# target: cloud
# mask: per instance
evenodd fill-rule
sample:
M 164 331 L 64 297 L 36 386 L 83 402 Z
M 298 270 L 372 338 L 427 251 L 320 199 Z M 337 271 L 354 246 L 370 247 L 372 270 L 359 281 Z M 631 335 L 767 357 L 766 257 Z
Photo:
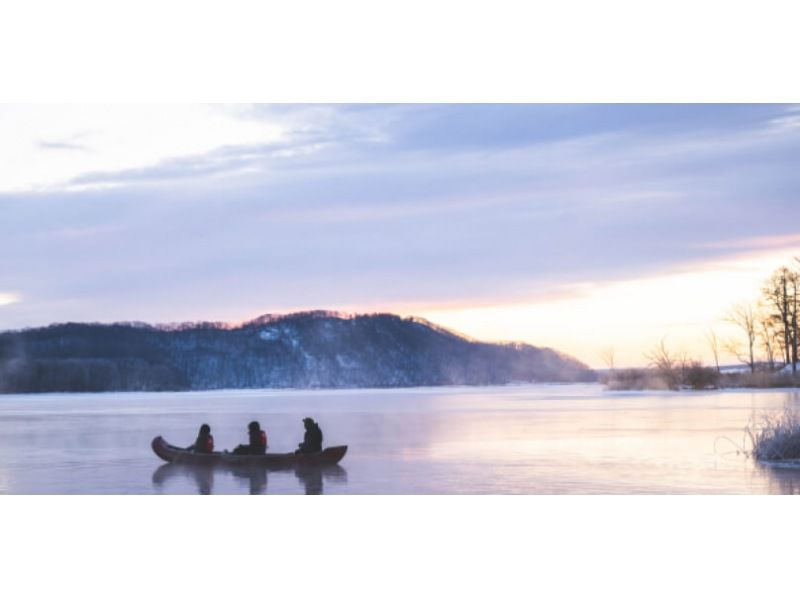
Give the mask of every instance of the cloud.
M 88 151 L 88 148 L 84 145 L 70 141 L 39 141 L 35 143 L 38 149 L 49 150 L 65 150 Z
M 19 295 L 15 293 L 5 292 L 0 292 L 0 306 L 10 305 L 10 304 L 18 302 L 21 299 Z
M 792 248 L 798 248 L 800 251 L 800 234 L 791 234 L 787 235 L 765 236 L 738 238 L 730 240 L 702 243 L 698 246 L 707 248 L 720 249 L 748 250 Z
M 236 107 L 226 107 L 199 105 L 129 105 L 5 105 L 0 108 L 0 163 L 5 164 L 0 176 L 0 191 L 22 191 L 63 188 L 66 182 L 89 172 L 123 170 L 143 167 L 183 156 L 206 153 L 227 145 L 268 143 L 281 140 L 284 131 L 276 123 L 263 119 L 256 121 L 242 119 Z
M 101 186 L 129 184 L 156 183 L 175 180 L 197 180 L 203 177 L 212 177 L 216 175 L 233 175 L 267 171 L 271 168 L 282 168 L 287 161 L 301 157 L 307 158 L 325 148 L 327 141 L 320 139 L 303 139 L 288 143 L 274 143 L 259 145 L 224 146 L 208 153 L 170 158 L 157 163 L 131 169 L 88 172 L 75 177 L 66 182 L 64 186 L 70 190 L 81 189 L 97 185 Z
M 557 294 L 605 281 L 655 275 L 735 253 L 757 243 L 791 242 L 800 231 L 796 157 L 800 148 L 800 132 L 772 124 L 792 112 L 784 106 L 244 106 L 213 113 L 223 132 L 204 139 L 207 113 L 202 110 L 164 128 L 164 134 L 188 137 L 162 143 L 149 124 L 130 160 L 69 163 L 69 175 L 46 187 L 0 194 L 0 282 L 25 294 L 26 302 L 7 308 L 4 321 L 28 325 L 63 319 L 124 320 L 243 319 L 265 311 L 298 309 L 507 302 Z M 112 134 L 100 131 L 81 138 L 95 153 Z M 35 139 L 68 139 L 64 131 L 42 132 Z M 83 131 L 87 122 L 80 119 L 64 130 Z

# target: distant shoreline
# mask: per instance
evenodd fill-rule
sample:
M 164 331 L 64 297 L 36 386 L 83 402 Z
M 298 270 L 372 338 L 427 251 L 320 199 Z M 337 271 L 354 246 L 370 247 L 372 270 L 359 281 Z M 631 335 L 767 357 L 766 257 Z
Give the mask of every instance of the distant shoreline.
M 595 386 L 603 384 L 598 380 L 590 381 L 558 382 L 549 381 L 475 385 L 454 384 L 403 386 L 360 387 L 226 387 L 197 389 L 119 390 L 61 391 L 42 391 L 10 392 L 0 391 L 0 401 L 3 397 L 14 396 L 76 395 L 125 394 L 182 394 L 224 392 L 268 392 L 272 393 L 289 392 L 322 392 L 387 391 L 453 389 L 459 389 L 463 390 L 496 388 L 533 387 L 554 386 L 559 387 L 589 385 Z
M 763 392 L 800 389 L 800 382 L 794 386 L 724 386 L 700 389 L 688 388 L 671 389 L 663 388 L 610 388 L 600 380 L 586 382 L 534 382 L 482 385 L 445 385 L 378 387 L 289 387 L 218 388 L 173 390 L 125 390 L 103 391 L 54 391 L 32 392 L 0 392 L 0 402 L 7 397 L 44 397 L 60 395 L 72 396 L 87 395 L 99 396 L 104 394 L 125 395 L 145 394 L 162 395 L 173 394 L 186 395 L 212 393 L 244 393 L 248 394 L 263 393 L 274 395 L 285 393 L 362 393 L 396 391 L 429 391 L 446 390 L 477 391 L 489 389 L 504 389 L 534 387 L 575 387 L 586 386 L 601 387 L 605 393 L 625 393 L 633 396 L 637 394 L 662 393 L 676 396 L 697 393 L 729 392 L 734 393 Z
M 655 368 L 635 368 L 609 371 L 600 374 L 600 381 L 609 390 L 666 390 L 678 392 L 690 390 L 767 389 L 800 388 L 800 372 L 758 369 L 756 371 L 720 372 L 714 367 L 694 366 L 666 371 Z

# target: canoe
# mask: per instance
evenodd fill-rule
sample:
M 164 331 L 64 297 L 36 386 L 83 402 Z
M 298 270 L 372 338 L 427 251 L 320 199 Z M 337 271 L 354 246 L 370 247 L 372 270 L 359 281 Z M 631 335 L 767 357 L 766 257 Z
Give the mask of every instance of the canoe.
M 329 447 L 318 453 L 301 454 L 289 453 L 268 453 L 261 455 L 236 455 L 226 452 L 196 453 L 170 444 L 159 436 L 153 439 L 151 446 L 156 455 L 167 462 L 197 465 L 218 465 L 229 466 L 250 465 L 277 469 L 307 466 L 318 466 L 335 465 L 344 457 L 348 446 L 339 446 Z

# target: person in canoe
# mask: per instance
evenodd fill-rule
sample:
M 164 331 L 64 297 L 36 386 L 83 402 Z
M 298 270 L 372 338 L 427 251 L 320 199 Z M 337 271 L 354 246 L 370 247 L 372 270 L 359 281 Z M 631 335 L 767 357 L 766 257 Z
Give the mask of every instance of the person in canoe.
M 238 455 L 261 455 L 265 454 L 267 447 L 267 436 L 265 431 L 261 429 L 259 422 L 253 420 L 248 426 L 248 431 L 249 443 L 246 445 L 239 445 L 234 449 L 233 454 Z
M 322 451 L 322 446 L 323 436 L 320 426 L 311 418 L 307 417 L 302 420 L 305 428 L 304 441 L 298 445 L 298 449 L 295 454 L 315 453 Z
M 214 442 L 210 427 L 209 425 L 204 423 L 200 427 L 197 438 L 194 444 L 188 447 L 187 450 L 199 453 L 211 453 L 214 449 Z

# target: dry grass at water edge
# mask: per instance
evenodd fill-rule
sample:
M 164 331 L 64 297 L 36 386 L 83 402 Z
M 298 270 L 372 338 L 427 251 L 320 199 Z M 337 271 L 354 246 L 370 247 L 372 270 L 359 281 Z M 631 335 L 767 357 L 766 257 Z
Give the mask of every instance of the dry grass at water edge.
M 765 416 L 760 424 L 753 424 L 748 426 L 746 431 L 753 445 L 752 454 L 757 460 L 764 461 L 791 460 L 800 460 L 800 414 L 794 409 L 786 408 L 783 413 L 777 416 Z

